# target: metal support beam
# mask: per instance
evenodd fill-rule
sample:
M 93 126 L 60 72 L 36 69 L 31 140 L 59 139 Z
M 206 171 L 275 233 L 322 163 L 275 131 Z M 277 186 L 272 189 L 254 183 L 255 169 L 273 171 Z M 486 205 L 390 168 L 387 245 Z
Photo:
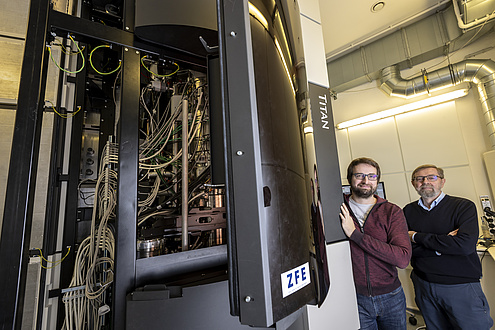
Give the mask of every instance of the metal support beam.
M 31 6 L 20 82 L 18 102 L 15 124 L 6 193 L 5 205 L 0 245 L 0 259 L 2 263 L 0 270 L 0 291 L 2 295 L 0 302 L 0 329 L 21 329 L 22 313 L 29 257 L 28 253 L 30 240 L 37 169 L 43 112 L 44 86 L 42 76 L 46 75 L 45 46 L 48 18 L 50 11 L 48 0 L 31 1 Z
M 129 32 L 131 29 L 125 31 L 85 19 L 72 16 L 53 10 L 50 14 L 50 27 L 53 32 L 59 36 L 66 37 L 68 33 L 78 36 L 78 41 L 89 42 L 94 38 L 102 42 L 129 48 L 132 48 L 162 57 L 166 57 L 184 63 L 188 63 L 194 69 L 201 71 L 205 69 L 205 60 L 204 56 L 200 56 L 189 52 L 181 51 L 165 45 L 158 45 L 149 43 L 135 38 L 133 33 Z M 126 6 L 126 10 L 131 11 L 133 6 Z
M 118 178 L 118 203 L 116 227 L 115 272 L 113 287 L 112 306 L 113 329 L 125 329 L 125 318 L 126 296 L 135 286 L 136 248 L 136 239 L 137 231 L 136 227 L 137 211 L 138 154 L 139 142 L 138 135 L 140 82 L 140 57 L 139 52 L 133 49 L 123 48 L 122 74 L 121 107 L 119 133 L 118 139 L 119 151 Z

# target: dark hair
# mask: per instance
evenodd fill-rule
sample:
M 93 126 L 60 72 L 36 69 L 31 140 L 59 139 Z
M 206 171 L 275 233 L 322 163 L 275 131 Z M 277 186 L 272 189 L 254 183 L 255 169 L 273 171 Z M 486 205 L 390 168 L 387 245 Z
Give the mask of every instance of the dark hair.
M 419 171 L 424 169 L 431 168 L 436 169 L 439 177 L 442 179 L 444 178 L 444 171 L 443 169 L 432 164 L 425 164 L 417 167 L 412 173 L 411 177 L 411 181 L 414 181 L 415 174 Z
M 372 166 L 377 170 L 377 174 L 378 176 L 377 181 L 380 181 L 381 173 L 380 167 L 377 162 L 370 158 L 365 157 L 362 157 L 352 160 L 347 169 L 347 179 L 349 184 L 351 184 L 354 167 L 360 164 L 367 164 Z

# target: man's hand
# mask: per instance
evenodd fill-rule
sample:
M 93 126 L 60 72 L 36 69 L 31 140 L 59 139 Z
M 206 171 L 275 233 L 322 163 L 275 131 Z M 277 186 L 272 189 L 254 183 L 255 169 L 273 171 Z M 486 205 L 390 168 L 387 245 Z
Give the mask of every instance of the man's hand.
M 457 235 L 457 233 L 459 229 L 456 229 L 448 233 L 448 235 L 453 236 Z
M 415 242 L 413 240 L 413 235 L 417 232 L 413 231 L 408 231 L 408 232 L 410 239 L 411 242 Z
M 356 228 L 353 220 L 351 216 L 350 215 L 349 211 L 344 203 L 341 206 L 341 211 L 340 216 L 343 230 L 347 237 L 350 237 Z

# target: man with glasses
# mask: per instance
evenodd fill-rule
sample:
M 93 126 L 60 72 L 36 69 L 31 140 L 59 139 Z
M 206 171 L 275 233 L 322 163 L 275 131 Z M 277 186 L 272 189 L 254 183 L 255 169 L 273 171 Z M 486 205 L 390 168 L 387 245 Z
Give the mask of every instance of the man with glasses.
M 421 197 L 417 202 L 412 202 L 404 207 L 404 213 L 406 217 L 413 249 L 412 262 L 413 269 L 411 276 L 414 286 L 416 303 L 423 315 L 428 330 L 459 329 L 490 329 L 493 324 L 486 298 L 481 288 L 479 280 L 482 274 L 481 264 L 476 251 L 476 246 L 479 233 L 478 218 L 475 205 L 472 201 L 463 198 L 446 195 L 442 190 L 446 180 L 442 169 L 434 165 L 420 165 L 413 171 L 411 181 L 413 186 Z
M 357 158 L 350 163 L 347 170 L 347 179 L 350 185 L 351 195 L 344 195 L 344 202 L 341 207 L 340 216 L 343 230 L 350 240 L 351 254 L 361 329 L 400 330 L 406 330 L 406 299 L 398 275 L 396 267 L 405 268 L 409 263 L 411 255 L 411 246 L 408 235 L 406 222 L 401 208 L 391 203 L 375 194 L 381 173 L 379 165 L 373 160 L 369 158 Z

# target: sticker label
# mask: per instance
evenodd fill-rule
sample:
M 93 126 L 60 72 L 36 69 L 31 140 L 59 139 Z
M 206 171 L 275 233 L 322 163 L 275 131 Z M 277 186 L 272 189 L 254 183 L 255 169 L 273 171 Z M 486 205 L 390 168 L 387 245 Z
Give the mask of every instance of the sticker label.
M 309 267 L 308 261 L 307 263 L 288 271 L 281 274 L 282 290 L 283 298 L 299 290 L 307 285 L 311 282 L 310 278 Z

